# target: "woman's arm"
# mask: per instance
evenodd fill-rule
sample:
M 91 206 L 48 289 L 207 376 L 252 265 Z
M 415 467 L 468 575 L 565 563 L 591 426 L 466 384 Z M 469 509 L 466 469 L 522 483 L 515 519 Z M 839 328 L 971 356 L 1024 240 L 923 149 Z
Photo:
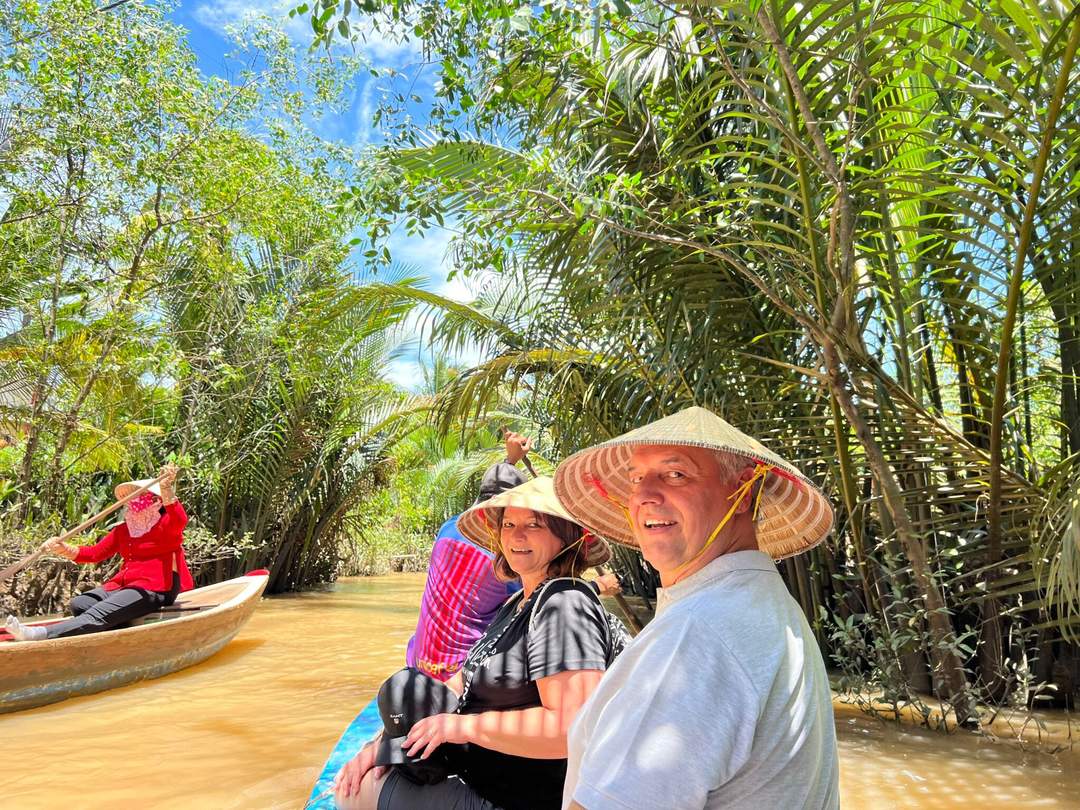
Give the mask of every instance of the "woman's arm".
M 460 698 L 464 690 L 463 675 L 462 670 L 459 670 L 445 682 L 445 685 L 453 691 Z
M 165 512 L 154 529 L 154 539 L 134 544 L 133 548 L 137 553 L 154 555 L 174 551 L 180 548 L 183 539 L 182 533 L 188 522 L 188 517 L 182 505 L 178 500 L 175 491 L 175 482 L 179 467 L 169 462 L 159 472 L 161 499 Z
M 359 788 L 365 774 L 370 770 L 374 769 L 376 779 L 386 770 L 385 766 L 376 766 L 374 762 L 377 749 L 377 743 L 384 733 L 380 731 L 373 739 L 364 745 L 358 753 L 344 765 L 335 778 L 334 787 L 337 794 L 344 797 L 349 797 L 359 792 Z M 461 670 L 444 683 L 460 697 L 464 688 Z
M 368 771 L 374 769 L 376 778 L 389 766 L 375 766 L 375 761 L 378 743 L 384 732 L 380 731 L 375 737 L 364 745 L 359 752 L 342 767 L 334 778 L 333 786 L 336 794 L 340 797 L 347 798 L 359 792 L 361 783 Z
M 179 469 L 177 465 L 170 462 L 161 468 L 158 475 L 159 481 L 159 487 L 161 494 L 162 503 L 167 507 L 176 501 L 175 488 L 175 482 Z
M 577 670 L 563 672 L 537 680 L 537 684 L 543 706 L 528 709 L 505 711 L 495 711 L 462 716 L 471 721 L 467 726 L 468 741 L 490 749 L 517 756 L 546 759 L 566 758 L 567 754 L 567 732 L 579 710 L 604 675 L 602 670 Z
M 538 680 L 537 684 L 542 702 L 541 706 L 521 710 L 493 711 L 470 715 L 442 714 L 422 719 L 411 728 L 402 746 L 410 756 L 418 755 L 425 759 L 442 743 L 473 743 L 489 749 L 512 755 L 540 759 L 559 759 L 567 756 L 567 732 L 578 711 L 604 675 L 601 670 L 574 670 L 561 672 Z
M 105 535 L 99 542 L 91 546 L 85 546 L 77 547 L 64 543 L 57 542 L 53 550 L 62 556 L 81 564 L 97 563 L 116 554 L 116 546 L 115 529 Z
M 170 535 L 180 536 L 188 522 L 188 517 L 185 510 L 182 505 L 177 499 L 164 505 L 165 513 L 161 518 L 159 524 L 163 530 Z

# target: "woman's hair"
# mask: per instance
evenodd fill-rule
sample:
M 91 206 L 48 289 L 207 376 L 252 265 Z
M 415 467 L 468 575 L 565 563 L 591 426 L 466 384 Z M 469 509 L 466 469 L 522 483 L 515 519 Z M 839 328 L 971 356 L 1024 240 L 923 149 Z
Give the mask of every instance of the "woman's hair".
M 549 578 L 580 576 L 587 568 L 603 564 L 611 558 L 611 551 L 606 541 L 571 521 L 541 512 L 532 511 L 538 522 L 547 528 L 561 541 L 563 550 L 554 557 L 549 564 L 547 573 Z M 496 508 L 487 513 L 494 518 L 493 525 L 498 527 L 499 542 L 495 544 L 493 565 L 496 577 L 505 582 L 517 580 L 518 576 L 509 565 L 502 551 L 501 536 L 504 509 Z M 573 545 L 574 549 L 566 550 Z

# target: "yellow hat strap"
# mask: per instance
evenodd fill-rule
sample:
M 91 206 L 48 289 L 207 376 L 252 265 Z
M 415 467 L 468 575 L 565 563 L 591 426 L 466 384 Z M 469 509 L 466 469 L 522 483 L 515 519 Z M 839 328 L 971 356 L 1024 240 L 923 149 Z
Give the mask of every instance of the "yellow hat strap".
M 731 520 L 746 497 L 751 491 L 757 482 L 761 481 L 762 485 L 758 490 L 754 499 L 753 519 L 757 519 L 760 506 L 761 495 L 764 488 L 764 480 L 773 469 L 773 465 L 758 463 L 755 467 L 753 475 L 729 495 L 728 499 L 734 501 L 728 511 L 711 533 L 704 545 L 694 557 L 684 563 L 676 570 L 676 574 L 700 558 L 716 539 L 720 532 Z
M 496 550 L 499 546 L 499 534 L 491 524 L 487 515 L 487 508 L 483 507 L 480 511 L 481 518 L 489 537 L 491 541 L 491 547 L 492 551 Z

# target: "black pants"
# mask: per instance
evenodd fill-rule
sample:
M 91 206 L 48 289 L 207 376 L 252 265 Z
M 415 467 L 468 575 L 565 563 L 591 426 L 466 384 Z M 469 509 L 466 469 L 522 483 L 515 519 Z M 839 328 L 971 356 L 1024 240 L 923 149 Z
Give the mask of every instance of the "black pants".
M 181 590 L 179 573 L 173 572 L 172 588 L 168 592 L 151 591 L 140 588 L 127 588 L 109 592 L 99 587 L 76 596 L 70 604 L 73 618 L 48 626 L 48 639 L 67 637 L 113 629 L 172 604 Z

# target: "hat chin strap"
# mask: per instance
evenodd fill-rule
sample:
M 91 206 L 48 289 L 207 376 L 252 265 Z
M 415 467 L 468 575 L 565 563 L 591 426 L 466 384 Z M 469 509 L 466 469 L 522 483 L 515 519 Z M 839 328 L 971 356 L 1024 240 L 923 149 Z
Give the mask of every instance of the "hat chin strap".
M 559 552 L 555 554 L 549 562 L 549 565 L 565 553 L 582 546 L 587 550 L 588 546 L 595 538 L 591 531 L 586 529 L 578 539 L 569 544 L 564 546 Z M 572 576 L 576 576 L 577 571 L 576 566 L 572 568 Z
M 730 522 L 745 499 L 758 481 L 762 482 L 754 498 L 753 520 L 756 520 L 759 512 L 761 496 L 765 479 L 771 471 L 775 469 L 773 465 L 759 463 L 755 466 L 754 474 L 728 496 L 728 500 L 734 501 L 728 511 L 716 526 L 699 552 L 676 569 L 672 585 L 682 579 L 684 569 L 696 562 L 708 549 L 716 539 L 723 528 Z
M 493 551 L 498 548 L 499 542 L 499 536 L 490 522 L 487 515 L 487 508 L 482 508 L 480 512 L 481 518 L 491 540 Z
M 609 494 L 600 479 L 590 473 L 585 473 L 584 480 L 595 489 L 600 496 L 613 504 L 620 510 L 624 517 L 632 534 L 633 532 L 633 522 L 627 505 Z

